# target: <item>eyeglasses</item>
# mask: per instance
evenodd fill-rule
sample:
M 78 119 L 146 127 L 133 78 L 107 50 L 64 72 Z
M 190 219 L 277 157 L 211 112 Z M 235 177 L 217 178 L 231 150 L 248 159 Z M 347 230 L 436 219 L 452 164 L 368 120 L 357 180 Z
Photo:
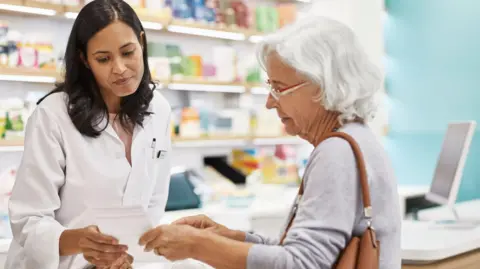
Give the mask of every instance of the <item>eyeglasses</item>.
M 280 97 L 291 93 L 308 84 L 310 83 L 308 82 L 303 82 L 281 89 L 275 89 L 272 84 L 270 80 L 266 80 L 268 81 L 266 82 L 269 86 L 270 93 L 274 99 L 279 100 Z

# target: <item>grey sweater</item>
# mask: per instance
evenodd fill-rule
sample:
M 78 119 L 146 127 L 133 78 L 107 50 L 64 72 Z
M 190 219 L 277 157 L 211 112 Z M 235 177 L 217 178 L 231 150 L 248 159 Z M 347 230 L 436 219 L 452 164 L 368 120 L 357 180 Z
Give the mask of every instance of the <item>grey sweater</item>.
M 348 142 L 340 138 L 331 138 L 326 140 L 314 149 L 305 172 L 304 179 L 306 183 L 304 195 L 300 203 L 295 220 L 282 246 L 278 245 L 279 239 L 270 239 L 254 234 L 247 234 L 246 241 L 256 244 L 249 251 L 247 263 L 247 269 L 324 269 L 331 268 L 342 250 L 353 236 L 362 234 L 366 226 L 366 222 L 363 218 L 363 204 L 361 200 L 361 192 L 354 154 Z M 401 216 L 399 210 L 399 199 L 397 189 L 397 183 L 389 160 L 382 146 L 368 127 L 355 123 L 351 123 L 342 127 L 340 131 L 350 134 L 358 143 L 365 158 L 373 210 L 373 225 L 381 242 L 380 261 L 380 269 L 401 269 Z

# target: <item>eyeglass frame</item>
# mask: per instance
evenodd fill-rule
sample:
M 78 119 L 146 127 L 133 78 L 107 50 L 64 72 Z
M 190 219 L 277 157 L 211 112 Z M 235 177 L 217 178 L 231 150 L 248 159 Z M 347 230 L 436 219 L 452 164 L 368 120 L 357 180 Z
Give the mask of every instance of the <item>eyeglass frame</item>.
M 309 84 L 309 82 L 308 81 L 304 81 L 294 85 L 278 90 L 274 89 L 272 85 L 271 80 L 267 80 L 266 82 L 269 87 L 270 91 L 270 95 L 276 100 L 279 100 L 280 97 L 291 93 L 299 89 L 304 86 Z

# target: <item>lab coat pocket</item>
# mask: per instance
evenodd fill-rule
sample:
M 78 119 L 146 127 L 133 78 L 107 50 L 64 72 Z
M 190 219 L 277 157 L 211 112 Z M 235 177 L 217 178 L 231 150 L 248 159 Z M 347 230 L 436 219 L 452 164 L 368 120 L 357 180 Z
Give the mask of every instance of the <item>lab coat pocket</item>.
M 168 155 L 170 153 L 167 147 L 157 147 L 154 152 L 152 148 L 149 148 L 146 150 L 148 162 L 147 160 L 147 171 L 149 182 L 147 189 L 147 194 L 142 197 L 145 203 L 149 203 L 150 200 L 153 195 L 159 180 L 169 180 L 169 168 Z M 164 174 L 165 170 L 168 170 L 168 174 Z M 163 179 L 166 175 L 167 178 Z
M 168 147 L 161 145 L 162 146 L 158 146 L 154 149 L 150 147 L 150 148 L 146 149 L 147 157 L 149 161 L 147 162 L 147 166 L 148 174 L 151 180 L 155 182 L 157 178 L 159 173 L 162 173 L 163 170 L 168 169 L 168 164 L 167 157 L 168 159 L 168 154 L 170 154 Z

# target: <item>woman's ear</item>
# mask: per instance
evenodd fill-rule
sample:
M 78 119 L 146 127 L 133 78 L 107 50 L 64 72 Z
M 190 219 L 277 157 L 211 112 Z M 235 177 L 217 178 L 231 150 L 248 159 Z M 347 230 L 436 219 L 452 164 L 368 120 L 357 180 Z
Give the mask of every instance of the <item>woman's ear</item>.
M 79 52 L 80 58 L 83 63 L 87 69 L 90 69 L 89 65 L 83 53 L 81 52 Z
M 143 52 L 145 49 L 145 32 L 142 31 L 140 34 L 140 44 Z

